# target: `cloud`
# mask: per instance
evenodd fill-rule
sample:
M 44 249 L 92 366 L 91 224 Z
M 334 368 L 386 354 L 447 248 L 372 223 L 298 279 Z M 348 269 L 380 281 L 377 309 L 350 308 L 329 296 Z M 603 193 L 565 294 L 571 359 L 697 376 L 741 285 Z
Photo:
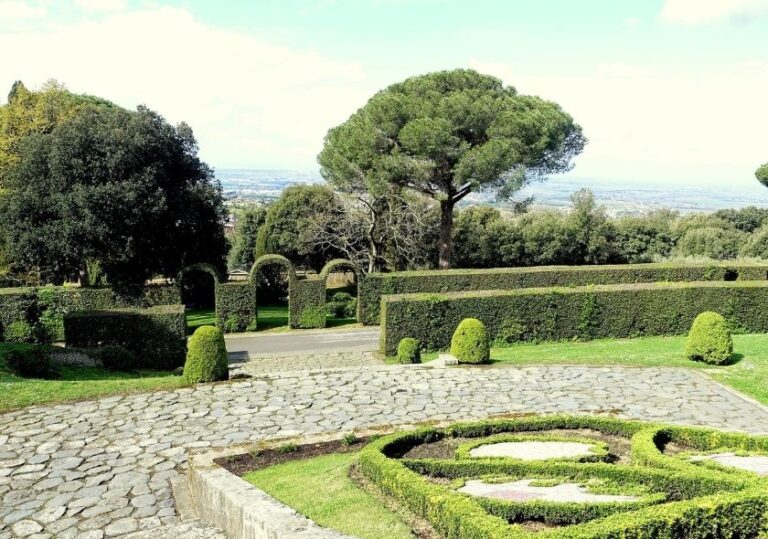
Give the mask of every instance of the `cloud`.
M 757 17 L 768 15 L 768 0 L 666 0 L 660 14 L 660 19 L 665 23 L 688 25 L 695 25 L 721 21 L 747 22 Z
M 48 13 L 45 7 L 20 0 L 0 0 L 0 20 L 4 23 L 23 21 L 42 18 Z
M 578 177 L 621 178 L 639 181 L 672 181 L 681 178 L 710 182 L 754 182 L 753 172 L 768 156 L 765 134 L 768 117 L 765 97 L 768 93 L 768 63 L 757 61 L 747 62 L 722 71 L 712 70 L 700 75 L 665 74 L 652 67 L 617 64 L 600 65 L 580 76 L 529 76 L 507 64 L 474 61 L 471 66 L 480 71 L 498 76 L 524 94 L 535 94 L 557 102 L 581 124 L 590 142 L 582 155 L 577 158 L 573 175 Z
M 271 45 L 250 34 L 232 32 L 203 24 L 184 9 L 166 7 L 100 16 L 98 20 L 81 21 L 42 30 L 8 33 L 0 32 L 0 50 L 22 50 L 24 54 L 5 56 L 0 64 L 0 96 L 17 78 L 30 86 L 40 85 L 49 78 L 56 78 L 74 92 L 99 95 L 130 108 L 143 103 L 175 122 L 185 121 L 192 126 L 200 144 L 202 156 L 215 166 L 313 167 L 327 129 L 343 121 L 376 90 L 368 84 L 360 64 L 331 59 L 311 51 Z
M 127 7 L 127 0 L 74 0 L 75 6 L 87 12 L 113 12 L 124 11 Z

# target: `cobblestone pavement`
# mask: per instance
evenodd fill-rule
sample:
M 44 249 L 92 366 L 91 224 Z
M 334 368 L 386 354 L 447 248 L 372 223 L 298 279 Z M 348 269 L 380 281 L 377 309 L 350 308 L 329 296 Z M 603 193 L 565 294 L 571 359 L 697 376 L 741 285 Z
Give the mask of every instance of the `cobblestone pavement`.
M 281 356 L 270 355 L 266 356 L 252 356 L 246 361 L 237 360 L 230 364 L 230 373 L 232 377 L 238 374 L 247 374 L 253 376 L 260 376 L 278 372 L 311 370 L 346 369 L 351 367 L 382 366 L 383 362 L 377 358 L 375 352 L 335 352 L 331 353 L 305 354 L 301 355 L 294 354 Z
M 122 535 L 145 529 L 141 537 L 217 537 L 215 530 L 180 531 L 187 525 L 179 522 L 169 482 L 183 472 L 187 450 L 225 446 L 273 437 L 332 431 L 339 432 L 370 426 L 415 422 L 431 419 L 467 419 L 514 412 L 611 412 L 621 416 L 760 432 L 768 432 L 768 410 L 742 398 L 700 375 L 687 370 L 567 367 L 483 368 L 448 369 L 383 366 L 328 372 L 274 374 L 248 380 L 132 396 L 117 396 L 88 402 L 29 408 L 0 415 L 0 538 L 21 537 L 93 538 Z

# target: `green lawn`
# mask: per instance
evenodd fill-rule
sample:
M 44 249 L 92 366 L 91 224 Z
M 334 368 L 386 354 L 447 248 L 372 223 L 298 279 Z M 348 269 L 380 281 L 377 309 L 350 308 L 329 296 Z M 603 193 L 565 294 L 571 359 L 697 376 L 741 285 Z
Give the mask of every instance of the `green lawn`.
M 191 334 L 199 327 L 206 325 L 215 325 L 215 309 L 193 309 L 186 311 L 187 329 L 187 334 Z
M 768 334 L 749 334 L 745 335 L 734 335 L 734 363 L 727 366 L 715 367 L 686 359 L 683 354 L 686 337 L 650 337 L 630 339 L 610 339 L 581 342 L 561 342 L 534 344 L 526 343 L 504 348 L 493 348 L 491 355 L 492 363 L 497 366 L 562 364 L 573 365 L 615 365 L 645 367 L 681 367 L 705 370 L 716 379 L 768 405 Z M 429 360 L 437 354 L 430 354 L 425 357 Z
M 89 368 L 63 367 L 61 380 L 47 380 L 20 378 L 12 374 L 8 368 L 5 359 L 5 353 L 14 347 L 23 346 L 0 343 L 0 412 L 37 404 L 89 399 L 109 395 L 172 389 L 185 385 L 181 377 L 166 371 L 140 371 L 132 373 L 106 371 L 101 368 Z
M 246 474 L 243 478 L 322 526 L 364 539 L 397 539 L 414 537 L 409 528 L 399 516 L 386 508 L 371 494 L 358 487 L 349 477 L 349 469 L 357 457 L 357 453 L 342 453 L 288 462 Z

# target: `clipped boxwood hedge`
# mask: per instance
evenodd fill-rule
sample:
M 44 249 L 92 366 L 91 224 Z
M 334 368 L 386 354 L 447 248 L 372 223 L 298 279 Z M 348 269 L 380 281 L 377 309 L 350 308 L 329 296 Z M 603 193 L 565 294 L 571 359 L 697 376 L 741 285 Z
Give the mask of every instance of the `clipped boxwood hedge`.
M 256 294 L 255 287 L 249 282 L 227 282 L 216 284 L 216 325 L 220 330 L 228 333 L 232 332 L 255 331 L 257 327 L 256 300 Z
M 359 320 L 366 325 L 379 325 L 380 303 L 383 295 L 418 293 L 437 293 L 488 290 L 508 290 L 520 288 L 563 286 L 575 286 L 650 282 L 766 280 L 768 273 L 768 264 L 687 264 L 653 263 L 645 264 L 579 266 L 546 266 L 523 268 L 505 268 L 476 270 L 466 269 L 380 273 L 367 274 L 361 281 L 359 288 Z
M 733 351 L 733 341 L 727 322 L 723 316 L 715 312 L 708 311 L 699 314 L 694 321 L 688 336 L 685 349 L 686 357 L 692 360 L 717 365 L 728 362 L 731 358 Z
M 768 437 L 728 433 L 705 429 L 670 426 L 604 417 L 574 416 L 539 416 L 515 419 L 491 420 L 456 424 L 443 429 L 430 427 L 396 433 L 376 440 L 360 452 L 359 470 L 385 494 L 394 498 L 421 517 L 429 521 L 439 534 L 456 539 L 652 539 L 686 537 L 692 538 L 729 539 L 756 537 L 767 528 L 768 479 L 739 470 L 701 466 L 662 452 L 663 445 L 670 442 L 704 451 L 717 451 L 745 447 L 765 453 L 768 449 Z M 537 431 L 586 429 L 628 438 L 631 444 L 631 464 L 612 464 L 604 462 L 579 463 L 561 459 L 532 461 L 498 458 L 468 458 L 460 453 L 454 458 L 404 458 L 410 449 L 422 444 L 453 437 L 470 438 L 515 434 L 534 435 Z M 620 485 L 635 485 L 647 489 L 650 494 L 631 504 L 562 503 L 541 501 L 522 502 L 474 497 L 457 492 L 450 482 L 432 480 L 428 477 L 460 480 L 474 478 L 546 479 L 561 482 L 585 482 L 597 479 Z M 533 520 L 560 527 L 531 532 L 515 523 Z
M 400 339 L 412 336 L 420 341 L 424 350 L 443 350 L 449 347 L 453 331 L 464 318 L 476 317 L 485 324 L 492 342 L 511 321 L 520 326 L 520 339 L 530 341 L 548 341 L 601 338 L 624 338 L 648 335 L 685 335 L 696 316 L 703 311 L 716 310 L 722 313 L 732 327 L 749 332 L 768 332 L 768 282 L 763 281 L 741 282 L 649 283 L 626 285 L 610 285 L 567 288 L 533 288 L 505 291 L 487 291 L 445 294 L 422 294 L 385 296 L 382 301 L 381 351 L 387 355 L 393 355 Z
M 135 308 L 106 311 L 84 311 L 64 314 L 64 329 L 65 339 L 67 347 L 88 348 L 96 348 L 107 345 L 121 346 L 135 353 L 137 357 L 137 367 L 152 369 L 174 369 L 184 364 L 186 350 L 186 317 L 183 305 L 166 305 L 142 309 Z
M 155 306 L 182 303 L 178 287 L 165 285 L 148 285 L 139 297 L 126 297 L 118 295 L 110 289 L 102 288 L 89 288 L 54 286 L 0 289 L 0 341 L 13 321 L 24 321 L 33 326 L 39 326 L 45 331 L 47 340 L 58 341 L 64 340 L 63 316 L 67 313 L 79 311 L 104 310 L 119 308 L 139 307 L 143 308 Z

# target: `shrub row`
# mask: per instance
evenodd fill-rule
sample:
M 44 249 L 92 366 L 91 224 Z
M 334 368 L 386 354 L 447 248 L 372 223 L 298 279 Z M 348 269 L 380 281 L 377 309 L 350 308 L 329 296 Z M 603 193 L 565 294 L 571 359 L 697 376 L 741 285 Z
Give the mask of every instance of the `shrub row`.
M 480 319 L 486 326 L 491 340 L 506 342 L 519 341 L 547 341 L 601 338 L 622 338 L 646 335 L 678 335 L 687 333 L 695 317 L 701 312 L 715 310 L 721 313 L 734 329 L 752 332 L 768 332 L 768 311 L 764 307 L 768 301 L 768 281 L 740 282 L 652 283 L 626 285 L 610 285 L 567 288 L 534 288 L 506 291 L 487 291 L 434 295 L 422 294 L 385 296 L 382 301 L 381 351 L 387 355 L 393 355 L 401 338 L 412 337 L 420 341 L 424 350 L 439 350 L 448 348 L 454 330 L 463 319 L 472 317 Z
M 415 513 L 429 520 L 439 534 L 456 539 L 531 539 L 615 539 L 619 537 L 646 539 L 665 537 L 705 537 L 716 539 L 757 536 L 765 527 L 768 502 L 763 479 L 753 476 L 731 480 L 728 473 L 706 469 L 662 454 L 653 442 L 653 433 L 663 432 L 679 441 L 694 439 L 711 450 L 718 449 L 719 432 L 630 422 L 609 418 L 551 416 L 459 424 L 442 430 L 430 428 L 394 434 L 377 440 L 362 450 L 360 456 L 360 471 L 385 493 L 397 499 Z M 396 459 L 414 446 L 448 436 L 486 435 L 490 433 L 527 432 L 552 428 L 569 429 L 588 428 L 606 433 L 632 436 L 632 465 L 580 464 L 563 462 L 507 463 L 478 459 L 474 462 L 431 459 Z M 616 507 L 611 514 L 607 505 L 590 511 L 590 505 L 574 504 L 520 503 L 484 500 L 461 495 L 443 484 L 428 480 L 422 474 L 440 471 L 438 462 L 455 473 L 441 475 L 445 477 L 476 477 L 489 473 L 499 473 L 528 478 L 540 477 L 584 479 L 591 477 L 604 477 L 622 484 L 644 484 L 657 492 L 669 492 L 677 501 L 662 503 L 661 497 L 652 495 L 634 507 Z M 518 521 L 533 520 L 570 526 L 535 532 L 508 523 Z M 675 462 L 668 470 L 662 466 L 650 468 L 661 461 Z M 634 443 L 642 434 L 645 443 Z M 755 439 L 754 444 L 761 445 L 766 441 Z
M 216 284 L 216 326 L 221 330 L 227 333 L 232 333 L 246 331 L 255 331 L 257 326 L 256 307 L 256 296 L 255 287 L 249 282 L 226 282 Z
M 7 337 L 8 330 L 14 322 L 25 323 L 30 327 L 38 327 L 45 334 L 43 340 L 59 341 L 64 339 L 63 316 L 69 312 L 134 307 L 144 308 L 161 305 L 181 303 L 180 292 L 176 286 L 151 285 L 146 287 L 142 295 L 138 297 L 119 296 L 110 289 L 94 288 L 56 287 L 52 286 L 38 287 L 0 289 L 0 341 Z
M 186 352 L 186 319 L 183 305 L 165 305 L 142 309 L 135 308 L 106 311 L 84 311 L 64 314 L 64 334 L 67 347 L 88 348 L 95 348 L 114 345 L 123 347 L 135 353 L 137 358 L 137 368 L 172 369 L 183 365 Z
M 546 266 L 522 268 L 507 268 L 480 270 L 469 270 L 465 269 L 403 272 L 370 274 L 361 280 L 359 294 L 360 308 L 360 321 L 367 325 L 379 325 L 380 302 L 383 295 L 418 293 L 437 293 L 488 290 L 510 290 L 520 288 L 614 284 L 652 282 L 766 280 L 768 273 L 768 265 L 762 264 L 685 264 L 655 263 L 645 264 L 579 266 Z

